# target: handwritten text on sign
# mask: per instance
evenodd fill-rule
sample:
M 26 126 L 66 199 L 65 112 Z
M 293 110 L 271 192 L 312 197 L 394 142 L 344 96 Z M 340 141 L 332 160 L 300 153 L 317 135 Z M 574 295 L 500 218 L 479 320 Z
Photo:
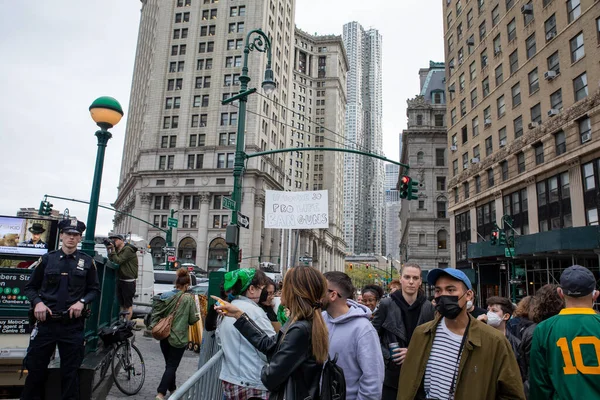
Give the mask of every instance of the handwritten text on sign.
M 289 192 L 279 191 L 266 191 L 265 220 L 265 228 L 284 229 L 296 229 L 329 228 L 328 201 L 328 193 L 325 189 L 320 191 Z

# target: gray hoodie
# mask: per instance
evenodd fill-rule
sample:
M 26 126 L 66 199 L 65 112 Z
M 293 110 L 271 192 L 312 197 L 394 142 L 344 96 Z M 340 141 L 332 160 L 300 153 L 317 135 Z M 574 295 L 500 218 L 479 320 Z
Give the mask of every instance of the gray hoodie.
M 325 310 L 322 314 L 329 331 L 329 354 L 332 360 L 338 354 L 338 364 L 344 371 L 347 393 L 346 400 L 380 400 L 384 375 L 384 364 L 378 334 L 370 322 L 371 312 L 368 308 L 351 300 L 346 300 L 350 310 L 345 314 L 333 320 Z

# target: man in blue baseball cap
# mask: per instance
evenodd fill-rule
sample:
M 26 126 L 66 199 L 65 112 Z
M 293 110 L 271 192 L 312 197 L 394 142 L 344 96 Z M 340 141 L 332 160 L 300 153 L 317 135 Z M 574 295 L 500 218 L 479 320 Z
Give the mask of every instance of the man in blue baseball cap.
M 435 288 L 435 307 L 438 314 L 434 320 L 419 326 L 414 331 L 401 372 L 397 400 L 420 398 L 433 399 L 493 399 L 500 398 L 525 399 L 523 387 L 517 362 L 509 342 L 502 333 L 472 317 L 467 310 L 467 303 L 473 300 L 474 295 L 471 282 L 464 272 L 453 268 L 429 270 L 427 282 Z

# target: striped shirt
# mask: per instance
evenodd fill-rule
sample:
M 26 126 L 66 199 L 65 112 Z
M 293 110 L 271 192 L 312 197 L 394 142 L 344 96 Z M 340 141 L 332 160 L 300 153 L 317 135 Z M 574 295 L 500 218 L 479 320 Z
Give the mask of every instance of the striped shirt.
M 458 365 L 457 360 L 462 340 L 462 336 L 455 334 L 448 329 L 445 323 L 445 318 L 442 318 L 437 328 L 428 361 L 426 367 L 424 383 L 424 388 L 428 399 L 452 400 L 455 397 L 450 397 L 451 386 L 457 372 Z

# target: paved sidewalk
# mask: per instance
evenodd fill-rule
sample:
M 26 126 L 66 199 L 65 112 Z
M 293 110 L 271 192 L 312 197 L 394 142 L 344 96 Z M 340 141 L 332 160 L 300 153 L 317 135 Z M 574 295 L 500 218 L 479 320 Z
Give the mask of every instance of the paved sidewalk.
M 144 385 L 140 392 L 134 396 L 128 396 L 124 394 L 113 384 L 112 388 L 106 400 L 128 399 L 148 399 L 153 400 L 156 395 L 156 390 L 160 382 L 165 366 L 163 358 L 158 341 L 150 337 L 144 337 L 143 331 L 136 331 L 135 344 L 141 352 L 145 362 L 146 372 Z M 189 378 L 198 368 L 199 354 L 186 350 L 177 371 L 177 385 L 179 386 Z

